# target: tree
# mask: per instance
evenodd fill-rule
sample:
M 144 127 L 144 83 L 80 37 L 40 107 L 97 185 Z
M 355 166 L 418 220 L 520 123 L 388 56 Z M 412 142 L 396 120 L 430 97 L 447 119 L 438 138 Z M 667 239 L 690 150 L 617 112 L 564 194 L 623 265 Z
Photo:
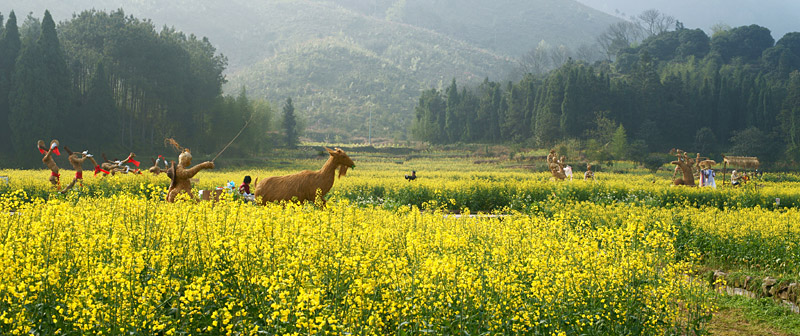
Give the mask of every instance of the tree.
M 541 74 L 551 69 L 550 57 L 548 57 L 551 47 L 545 40 L 541 40 L 534 49 L 532 49 L 522 57 L 522 64 L 526 73 L 537 74 Z
M 790 82 L 787 96 L 783 102 L 783 106 L 778 117 L 780 123 L 780 127 L 784 140 L 788 144 L 787 153 L 789 157 L 796 161 L 800 158 L 800 72 L 794 71 L 790 77 Z
M 81 115 L 79 119 L 78 127 L 85 130 L 92 130 L 87 132 L 83 132 L 78 138 L 79 142 L 86 146 L 90 144 L 99 144 L 108 145 L 108 139 L 113 139 L 118 128 L 115 117 L 117 114 L 117 108 L 105 69 L 102 63 L 98 63 L 96 67 L 95 73 L 86 96 L 86 100 L 81 109 Z M 110 150 L 108 147 L 95 150 Z
M 11 11 L 4 29 L 0 35 L 0 153 L 11 151 L 11 130 L 9 126 L 10 107 L 8 98 L 13 84 L 12 79 L 16 62 L 21 46 L 20 36 L 14 11 Z
M 756 25 L 749 25 L 735 28 L 714 34 L 711 40 L 711 50 L 719 54 L 726 62 L 736 57 L 740 57 L 746 61 L 752 61 L 760 58 L 764 50 L 773 46 L 775 42 L 770 33 L 769 29 Z
M 287 98 L 287 99 L 283 107 L 283 121 L 282 123 L 285 136 L 285 145 L 290 148 L 295 148 L 299 142 L 299 138 L 298 134 L 296 117 L 294 111 L 294 109 L 291 98 Z
M 58 123 L 63 126 L 73 124 L 76 117 L 74 113 L 74 103 L 72 99 L 70 74 L 66 64 L 65 56 L 57 35 L 55 23 L 49 12 L 45 11 L 42 21 L 42 27 L 41 34 L 37 42 L 40 47 L 43 75 L 41 83 L 43 85 L 40 98 L 45 100 L 44 108 L 52 110 Z M 73 138 L 75 134 L 83 131 L 77 128 L 72 129 L 54 128 L 53 137 Z
M 610 146 L 611 153 L 615 158 L 619 160 L 623 160 L 628 158 L 628 151 L 629 151 L 626 132 L 623 125 L 619 125 L 619 126 L 614 133 L 611 141 Z
M 676 23 L 676 19 L 672 16 L 662 13 L 656 9 L 650 9 L 644 11 L 637 16 L 637 18 L 649 36 L 657 35 L 671 29 Z
M 597 37 L 597 41 L 602 50 L 604 51 L 608 60 L 613 60 L 617 55 L 619 51 L 630 46 L 632 43 L 641 41 L 643 34 L 642 28 L 636 23 L 626 21 L 622 21 L 610 25 L 606 30 Z
M 26 158 L 24 148 L 28 148 L 40 137 L 48 137 L 55 138 L 59 136 L 56 126 L 64 115 L 61 111 L 72 109 L 72 102 L 69 98 L 70 87 L 69 76 L 55 30 L 55 24 L 47 10 L 42 21 L 41 33 L 37 41 L 26 41 L 18 59 L 12 80 L 13 85 L 10 91 L 9 100 L 10 109 L 9 124 L 11 128 L 12 142 L 18 156 Z
M 762 161 L 767 161 L 771 155 L 772 148 L 770 139 L 764 132 L 755 127 L 751 127 L 743 130 L 734 132 L 732 137 L 730 138 L 731 146 L 729 150 L 731 155 L 744 156 L 756 156 Z
M 459 94 L 455 79 L 454 77 L 451 84 L 446 91 L 447 97 L 445 115 L 445 126 L 446 142 L 451 143 L 460 140 L 463 132 L 463 119 L 460 113 L 461 106 Z
M 710 127 L 702 127 L 696 131 L 694 142 L 694 147 L 697 151 L 706 155 L 709 153 L 716 153 L 717 144 L 717 140 L 716 136 L 713 131 Z

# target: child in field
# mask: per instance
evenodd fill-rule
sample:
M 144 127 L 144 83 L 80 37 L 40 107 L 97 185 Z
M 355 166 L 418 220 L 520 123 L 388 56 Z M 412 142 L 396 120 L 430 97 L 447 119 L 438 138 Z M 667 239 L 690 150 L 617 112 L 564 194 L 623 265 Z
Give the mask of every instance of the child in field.
M 250 184 L 252 180 L 250 176 L 249 175 L 244 177 L 243 183 L 239 186 L 239 192 L 242 196 L 246 202 L 251 202 L 255 201 L 255 195 L 251 192 L 250 188 Z
M 250 184 L 252 180 L 250 176 L 249 175 L 244 177 L 243 183 L 239 186 L 239 192 L 243 195 L 252 193 L 250 191 Z

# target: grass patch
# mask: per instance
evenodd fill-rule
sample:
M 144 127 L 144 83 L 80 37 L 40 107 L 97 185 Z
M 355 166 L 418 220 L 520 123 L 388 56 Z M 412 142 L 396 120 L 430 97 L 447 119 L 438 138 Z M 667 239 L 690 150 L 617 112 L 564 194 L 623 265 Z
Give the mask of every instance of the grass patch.
M 793 313 L 787 308 L 777 303 L 770 298 L 752 299 L 740 296 L 735 296 L 724 294 L 719 294 L 717 302 L 720 310 L 714 316 L 709 326 L 709 331 L 715 335 L 800 335 L 800 315 Z

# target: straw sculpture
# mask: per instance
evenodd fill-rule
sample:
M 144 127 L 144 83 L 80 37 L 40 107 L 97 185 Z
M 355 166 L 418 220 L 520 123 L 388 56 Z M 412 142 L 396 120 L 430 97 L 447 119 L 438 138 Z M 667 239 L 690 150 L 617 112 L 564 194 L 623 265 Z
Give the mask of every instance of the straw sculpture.
M 189 194 L 195 201 L 197 198 L 191 191 L 191 183 L 190 179 L 192 178 L 203 169 L 214 169 L 214 163 L 210 161 L 206 161 L 191 168 L 186 168 L 191 164 L 192 156 L 189 149 L 185 148 L 183 152 L 179 156 L 178 164 L 176 165 L 174 161 L 171 162 L 171 166 L 167 171 L 167 175 L 171 178 L 171 183 L 168 190 L 167 198 L 167 202 L 174 202 L 176 197 L 182 192 Z
M 335 169 L 339 169 L 338 178 L 345 176 L 348 168 L 355 168 L 354 162 L 350 159 L 348 155 L 340 149 L 333 150 L 326 148 L 324 149 L 331 155 L 319 171 L 314 171 L 306 170 L 290 175 L 270 177 L 258 183 L 255 189 L 255 196 L 259 203 L 263 205 L 267 202 L 292 201 L 304 202 L 305 201 L 316 201 L 319 195 L 322 206 L 326 205 L 323 197 L 329 192 L 333 185 L 335 180 Z
M 37 143 L 37 148 L 44 156 L 41 161 L 51 170 L 51 174 L 49 178 L 50 183 L 55 187 L 59 189 L 60 183 L 60 178 L 59 169 L 51 155 L 53 154 L 60 155 L 58 148 L 58 140 L 52 140 L 48 149 L 43 140 L 39 140 Z
M 155 159 L 150 158 L 153 163 L 153 166 L 149 168 L 149 172 L 156 176 L 157 176 L 161 173 L 166 171 L 169 167 L 167 163 L 166 159 L 164 159 L 162 155 L 160 155 Z M 163 169 L 159 166 L 162 161 L 164 165 Z
M 128 163 L 132 163 L 137 167 L 141 164 L 135 160 L 135 153 L 131 152 L 125 160 L 116 160 L 112 161 L 108 159 L 105 153 L 101 153 L 104 161 L 100 166 L 105 172 L 105 174 L 109 174 L 114 175 L 117 173 L 128 173 L 131 168 L 125 165 Z
M 554 179 L 559 180 L 563 180 L 566 178 L 566 174 L 564 171 L 564 163 L 565 159 L 564 155 L 559 158 L 555 151 L 551 149 L 549 155 L 548 153 L 547 159 L 548 167 Z
M 592 170 L 592 166 L 591 164 L 587 164 L 587 170 L 584 174 L 584 180 L 594 180 L 595 178 L 594 173 Z
M 676 172 L 679 168 L 681 170 L 683 178 L 674 179 L 673 184 L 677 185 L 696 186 L 694 181 L 694 177 L 692 167 L 694 164 L 695 160 L 688 157 L 685 151 L 678 149 L 671 150 L 671 154 L 676 155 L 677 160 L 670 162 L 676 166 Z
M 71 189 L 77 182 L 82 186 L 83 177 L 82 173 L 83 173 L 82 165 L 85 160 L 88 159 L 92 162 L 96 170 L 98 166 L 92 155 L 87 152 L 89 151 L 84 151 L 81 153 L 76 152 L 72 152 L 66 145 L 64 148 L 68 154 L 68 160 L 75 170 L 75 176 L 71 183 L 62 190 L 61 189 L 61 193 L 65 193 Z

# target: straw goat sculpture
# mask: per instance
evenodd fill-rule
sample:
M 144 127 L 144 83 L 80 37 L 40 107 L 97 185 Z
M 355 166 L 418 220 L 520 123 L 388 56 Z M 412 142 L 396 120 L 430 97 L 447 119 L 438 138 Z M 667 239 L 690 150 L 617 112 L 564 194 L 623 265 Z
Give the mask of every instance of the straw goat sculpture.
M 346 175 L 347 169 L 356 167 L 354 163 L 341 149 L 333 150 L 326 148 L 324 149 L 331 155 L 319 171 L 314 171 L 306 170 L 290 175 L 269 177 L 257 184 L 255 190 L 255 196 L 259 203 L 263 205 L 267 202 L 290 201 L 295 200 L 299 202 L 309 201 L 314 202 L 318 194 L 324 207 L 326 201 L 322 198 L 330 191 L 334 183 L 335 178 L 335 169 L 339 169 L 339 178 Z

